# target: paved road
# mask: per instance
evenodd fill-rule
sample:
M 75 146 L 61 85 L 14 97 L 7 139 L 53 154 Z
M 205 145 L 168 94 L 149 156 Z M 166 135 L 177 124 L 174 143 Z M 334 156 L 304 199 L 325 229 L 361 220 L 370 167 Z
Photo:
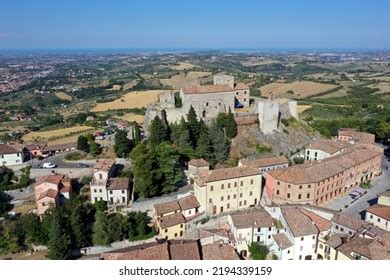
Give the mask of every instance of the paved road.
M 368 190 L 367 194 L 362 196 L 358 200 L 351 204 L 352 198 L 348 195 L 333 201 L 330 203 L 323 206 L 336 210 L 341 210 L 345 212 L 354 216 L 359 216 L 364 219 L 364 210 L 370 206 L 376 203 L 377 199 L 377 195 L 381 193 L 390 188 L 390 171 L 387 170 L 387 168 L 390 164 L 390 162 L 385 158 L 382 163 L 382 175 L 373 179 L 372 181 L 373 187 L 369 190 Z M 349 204 L 349 207 L 345 209 L 345 205 Z

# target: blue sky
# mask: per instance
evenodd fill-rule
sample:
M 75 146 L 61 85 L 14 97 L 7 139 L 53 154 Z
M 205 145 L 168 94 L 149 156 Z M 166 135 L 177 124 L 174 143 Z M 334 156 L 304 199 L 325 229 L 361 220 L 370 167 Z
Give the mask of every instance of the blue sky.
M 390 0 L 266 0 L 241 0 L 237 1 L 221 0 L 111 0 L 0 0 L 0 48 L 157 48 L 332 48 L 371 48 L 390 49 Z

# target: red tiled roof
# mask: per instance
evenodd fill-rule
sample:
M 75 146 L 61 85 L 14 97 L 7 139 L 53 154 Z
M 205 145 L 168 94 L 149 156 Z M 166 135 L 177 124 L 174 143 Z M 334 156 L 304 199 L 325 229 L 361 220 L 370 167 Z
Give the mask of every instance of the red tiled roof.
M 111 178 L 109 181 L 108 185 L 107 190 L 124 190 L 129 188 L 129 178 Z
M 175 214 L 171 214 L 158 219 L 158 223 L 161 229 L 163 229 L 171 227 L 177 225 L 186 223 L 185 218 L 182 213 L 173 213 Z
M 199 245 L 197 241 L 193 240 L 172 240 L 169 247 L 171 260 L 200 260 L 201 258 L 200 259 Z
M 251 210 L 241 211 L 230 215 L 234 226 L 237 228 L 243 228 L 254 227 L 258 228 L 271 227 L 273 226 L 274 221 L 270 214 L 263 209 L 258 209 L 254 210 Z
M 274 235 L 273 234 L 273 238 L 278 245 L 282 250 L 289 248 L 292 246 L 293 246 L 293 244 L 287 237 L 284 233 L 279 233 Z
M 346 227 L 354 230 L 357 231 L 364 225 L 366 224 L 365 222 L 359 219 L 346 214 L 342 212 L 339 212 L 335 214 L 331 220 L 333 222 L 342 225 Z
M 100 254 L 100 258 L 106 260 L 169 260 L 170 258 L 168 244 L 166 243 L 161 244 L 156 242 L 151 243 L 139 245 L 128 248 L 118 250 L 104 253 Z
M 182 211 L 183 210 L 187 210 L 200 207 L 200 205 L 198 201 L 194 195 L 191 195 L 178 199 L 178 203 Z
M 366 148 L 352 149 L 339 155 L 328 158 L 321 161 L 316 161 L 294 166 L 281 170 L 271 170 L 268 174 L 275 179 L 293 184 L 306 184 L 319 182 L 339 174 L 352 167 L 371 159 L 382 155 L 382 153 L 367 147 Z
M 234 85 L 234 89 L 237 90 L 245 90 L 249 89 L 249 86 L 244 83 L 237 83 Z
M 18 153 L 21 151 L 19 150 L 14 147 L 10 145 L 4 144 L 0 144 L 0 154 L 13 154 Z
M 299 208 L 289 207 L 285 207 L 281 206 L 283 216 L 291 230 L 294 236 L 297 237 L 311 235 L 318 234 L 319 231 L 310 218 L 301 212 Z
M 180 211 L 180 206 L 178 202 L 176 201 L 170 201 L 172 202 L 168 202 L 157 204 L 154 205 L 155 210 L 157 215 L 162 215 L 164 214 L 173 212 Z
M 33 186 L 35 187 L 43 183 L 49 183 L 54 184 L 58 186 L 65 177 L 65 175 L 55 174 L 57 175 L 50 175 L 38 177 L 34 185 Z
M 349 142 L 331 140 L 327 139 L 320 139 L 318 140 L 313 142 L 309 145 L 308 149 L 314 149 L 323 151 L 331 155 L 340 151 L 346 148 L 352 144 L 347 143 Z
M 314 213 L 303 208 L 302 207 L 301 212 L 304 214 L 309 217 L 318 229 L 321 232 L 329 230 L 331 227 L 331 222 L 322 217 Z
M 112 167 L 115 163 L 115 160 L 111 159 L 99 159 L 96 163 L 94 167 L 95 170 L 103 171 L 108 172 L 110 171 Z
M 371 213 L 388 221 L 390 221 L 390 206 L 376 204 L 366 209 L 366 212 Z
M 205 183 L 223 180 L 225 180 L 242 177 L 255 176 L 257 175 L 260 176 L 260 174 L 258 170 L 252 167 L 233 167 L 231 168 L 226 168 L 199 172 L 197 176 L 196 175 L 194 179 L 197 184 L 201 186 L 205 184 Z
M 269 166 L 279 165 L 284 164 L 288 164 L 289 162 L 287 158 L 283 156 L 275 156 L 277 157 L 273 157 L 261 158 L 252 160 L 248 159 L 243 159 L 242 158 L 241 163 L 246 166 L 251 166 L 257 168 L 261 168 Z
M 58 191 L 53 189 L 49 189 L 47 190 L 41 194 L 39 198 L 36 200 L 38 201 L 46 197 L 49 197 L 55 199 L 57 197 L 58 193 Z
M 229 245 L 221 243 L 213 243 L 202 246 L 203 258 L 205 260 L 238 260 L 240 259 L 233 247 Z
M 210 165 L 206 160 L 202 159 L 193 159 L 188 162 L 188 166 L 189 166 L 202 167 L 208 166 Z

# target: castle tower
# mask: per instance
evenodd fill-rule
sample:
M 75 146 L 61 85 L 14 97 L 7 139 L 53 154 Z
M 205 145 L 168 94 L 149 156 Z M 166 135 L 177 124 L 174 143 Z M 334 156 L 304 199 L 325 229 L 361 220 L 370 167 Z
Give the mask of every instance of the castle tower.
M 268 100 L 262 100 L 258 102 L 258 115 L 260 126 L 261 131 L 266 134 L 271 133 L 275 130 L 279 129 L 278 128 L 279 120 L 279 106 L 278 102 L 274 99 L 272 93 L 270 97 Z
M 214 85 L 220 85 L 227 84 L 232 88 L 234 88 L 234 76 L 221 74 L 217 74 L 219 75 L 214 75 Z

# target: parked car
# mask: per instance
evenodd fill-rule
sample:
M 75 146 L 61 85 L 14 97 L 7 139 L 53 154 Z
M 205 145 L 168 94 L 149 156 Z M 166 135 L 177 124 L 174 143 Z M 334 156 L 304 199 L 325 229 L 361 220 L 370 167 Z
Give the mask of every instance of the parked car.
M 89 165 L 82 163 L 77 163 L 77 167 L 80 168 L 88 168 L 89 166 Z
M 49 169 L 57 167 L 55 166 L 57 165 L 51 162 L 46 162 L 42 164 L 42 168 Z

